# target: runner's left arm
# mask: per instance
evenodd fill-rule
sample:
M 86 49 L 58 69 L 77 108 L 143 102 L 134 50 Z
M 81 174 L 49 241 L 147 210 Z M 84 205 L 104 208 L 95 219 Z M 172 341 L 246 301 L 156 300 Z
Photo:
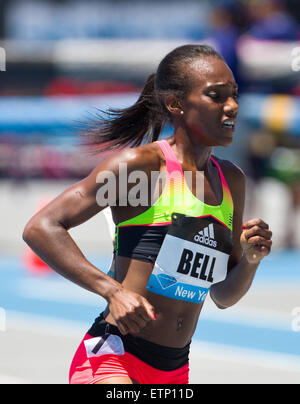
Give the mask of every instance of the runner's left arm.
M 232 306 L 238 302 L 248 291 L 252 283 L 260 262 L 264 257 L 270 253 L 272 243 L 271 239 L 272 235 L 268 225 L 261 219 L 256 218 L 248 221 L 243 224 L 243 218 L 245 199 L 245 175 L 238 167 L 228 162 L 226 169 L 227 176 L 234 203 L 233 230 L 233 234 L 234 246 L 229 259 L 227 278 L 223 281 L 212 285 L 210 291 L 210 295 L 215 304 L 222 309 Z

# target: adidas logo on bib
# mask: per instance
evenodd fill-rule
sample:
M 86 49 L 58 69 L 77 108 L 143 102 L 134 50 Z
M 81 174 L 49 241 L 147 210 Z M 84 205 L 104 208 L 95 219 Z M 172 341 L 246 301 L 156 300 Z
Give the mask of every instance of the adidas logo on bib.
M 194 240 L 199 243 L 204 244 L 211 247 L 216 248 L 217 246 L 217 242 L 214 238 L 214 228 L 212 223 L 200 231 L 194 236 Z

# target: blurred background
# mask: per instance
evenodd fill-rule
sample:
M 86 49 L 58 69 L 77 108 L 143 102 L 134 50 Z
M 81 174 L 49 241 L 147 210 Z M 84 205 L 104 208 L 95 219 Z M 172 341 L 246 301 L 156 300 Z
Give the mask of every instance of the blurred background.
M 300 5 L 298 0 L 189 0 L 183 1 L 147 0 L 60 0 L 29 1 L 0 0 L 0 47 L 6 51 L 5 71 L 0 71 L 0 220 L 0 341 L 0 383 L 67 383 L 68 368 L 77 345 L 92 321 L 105 306 L 104 300 L 80 289 L 56 275 L 25 247 L 22 237 L 23 228 L 33 214 L 70 185 L 86 176 L 108 153 L 92 156 L 81 144 L 79 134 L 83 124 L 94 118 L 97 110 L 130 105 L 135 101 L 148 75 L 155 71 L 160 60 L 176 46 L 189 43 L 209 43 L 221 53 L 233 71 L 240 88 L 240 115 L 234 142 L 230 148 L 215 149 L 215 154 L 238 164 L 247 174 L 247 193 L 245 219 L 259 216 L 269 223 L 274 235 L 273 252 L 261 265 L 251 289 L 238 305 L 225 311 L 218 311 L 208 299 L 194 337 L 191 360 L 191 383 L 300 383 L 300 169 Z M 70 232 L 86 256 L 102 270 L 107 272 L 112 252 L 110 216 L 102 213 L 87 223 Z M 167 128 L 161 137 L 170 135 L 173 128 Z

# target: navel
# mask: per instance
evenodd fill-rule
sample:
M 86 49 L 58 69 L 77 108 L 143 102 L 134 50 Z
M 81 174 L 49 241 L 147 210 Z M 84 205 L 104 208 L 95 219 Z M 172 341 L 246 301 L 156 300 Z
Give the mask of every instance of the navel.
M 177 332 L 181 331 L 181 330 L 183 326 L 183 317 L 178 317 L 177 320 L 177 326 L 176 331 L 179 331 Z

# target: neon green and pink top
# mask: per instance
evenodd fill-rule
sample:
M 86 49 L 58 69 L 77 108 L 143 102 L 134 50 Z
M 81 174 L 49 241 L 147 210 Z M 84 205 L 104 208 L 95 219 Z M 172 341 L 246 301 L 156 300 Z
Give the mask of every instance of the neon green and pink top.
M 166 175 L 164 188 L 161 194 L 151 207 L 142 213 L 130 219 L 124 221 L 117 224 L 114 243 L 116 255 L 124 256 L 138 259 L 143 261 L 154 262 L 156 258 L 169 226 L 172 222 L 171 213 L 180 213 L 188 216 L 208 218 L 209 217 L 223 225 L 232 231 L 233 207 L 233 202 L 229 188 L 220 166 L 212 156 L 211 160 L 218 169 L 223 191 L 223 197 L 220 205 L 209 205 L 203 202 L 195 196 L 189 188 L 184 178 L 182 167 L 170 145 L 165 139 L 157 142 L 163 153 L 166 161 Z

